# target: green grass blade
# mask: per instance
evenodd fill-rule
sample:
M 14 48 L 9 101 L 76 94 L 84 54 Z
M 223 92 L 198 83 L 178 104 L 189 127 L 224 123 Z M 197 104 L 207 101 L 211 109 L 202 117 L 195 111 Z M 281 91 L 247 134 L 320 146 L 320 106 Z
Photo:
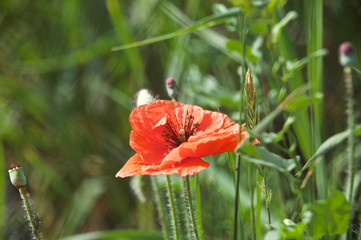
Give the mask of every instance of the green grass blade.
M 99 38 L 92 43 L 85 47 L 74 51 L 68 54 L 62 56 L 43 59 L 39 60 L 35 60 L 22 62 L 15 66 L 15 68 L 23 73 L 44 73 L 73 67 L 90 62 L 92 60 L 98 57 L 109 53 L 109 49 L 117 42 L 115 34 L 111 34 Z
M 245 153 L 242 157 L 249 162 L 250 162 L 277 169 L 279 171 L 284 172 L 288 172 L 292 170 L 296 167 L 296 162 L 295 164 L 294 159 L 285 159 L 278 155 L 269 151 L 264 147 L 255 146 L 251 144 L 248 144 L 244 146 L 243 145 L 242 152 Z M 248 156 L 251 155 L 252 157 Z
M 85 179 L 78 190 L 74 193 L 72 201 L 69 210 L 65 211 L 62 220 L 64 221 L 63 226 L 63 235 L 69 235 L 74 233 L 81 225 L 86 220 L 94 205 L 99 196 L 106 190 L 104 187 L 104 181 L 102 177 L 93 178 Z
M 222 23 L 226 21 L 229 17 L 233 17 L 238 15 L 241 9 L 237 8 L 233 8 L 228 11 L 224 13 L 212 15 L 204 18 L 187 27 L 171 33 L 151 38 L 146 39 L 141 41 L 134 42 L 132 43 L 119 46 L 116 46 L 111 49 L 113 51 L 117 51 L 132 48 L 138 47 L 151 44 L 177 37 L 186 34 L 196 31 L 214 26 Z
M 121 240 L 162 240 L 162 234 L 157 232 L 151 232 L 132 230 L 116 230 L 112 231 L 103 231 L 93 232 L 64 237 L 59 239 L 60 240 L 86 240 L 101 239 L 108 240 L 106 239 Z
M 293 128 L 297 136 L 298 142 L 304 157 L 307 158 L 311 157 L 312 152 L 310 148 L 310 143 L 309 145 L 311 134 L 310 136 L 308 114 L 306 110 L 302 111 L 298 111 L 296 115 L 296 120 L 294 124 L 293 123 Z M 281 30 L 279 47 L 280 49 L 280 55 L 286 59 L 291 61 L 297 58 L 296 51 L 292 41 L 289 36 L 287 32 L 287 26 Z M 304 84 L 303 78 L 301 72 L 296 72 L 287 83 L 291 91 L 296 89 Z M 277 17 L 279 21 L 284 17 L 285 13 L 279 11 Z
M 127 18 L 124 15 L 122 9 L 122 2 L 115 0 L 106 0 L 105 3 L 113 24 L 120 39 L 124 42 L 133 42 L 133 39 L 130 27 L 129 26 Z M 125 52 L 130 66 L 132 70 L 136 75 L 137 83 L 140 86 L 144 86 L 146 81 L 145 71 L 141 55 L 137 49 L 133 49 Z
M 323 1 L 306 0 L 305 3 L 307 48 L 307 55 L 311 56 L 314 52 L 322 49 L 323 33 Z M 322 141 L 323 111 L 323 100 L 316 102 L 312 105 L 310 110 L 311 124 L 311 138 L 309 142 L 311 151 L 314 152 L 316 148 L 320 145 Z M 308 80 L 312 85 L 312 94 L 323 92 L 323 65 L 322 58 L 314 58 L 307 64 L 307 76 Z M 327 180 L 324 160 L 319 163 L 316 169 L 316 180 L 318 196 L 324 199 L 327 197 Z
M 195 34 L 197 35 L 204 41 L 239 63 L 242 63 L 243 45 L 239 41 L 235 41 L 231 40 L 223 35 L 216 32 L 210 29 L 204 29 L 201 31 L 196 31 Z M 195 23 L 179 10 L 177 7 L 170 3 L 166 3 L 164 6 L 164 12 L 171 18 L 185 28 L 190 25 L 194 25 Z M 249 46 L 245 46 L 246 50 L 246 58 L 251 61 L 256 62 L 259 58 L 255 55 L 254 55 Z M 230 49 L 227 47 L 230 43 Z M 234 42 L 237 42 L 235 46 Z
M 315 153 L 307 162 L 304 166 L 301 171 L 303 171 L 309 167 L 318 157 L 323 155 L 346 139 L 349 134 L 350 134 L 350 130 L 345 130 L 345 131 L 338 133 L 329 138 L 319 146 L 319 147 Z M 355 128 L 356 129 L 355 132 L 358 132 L 361 125 L 360 125 Z

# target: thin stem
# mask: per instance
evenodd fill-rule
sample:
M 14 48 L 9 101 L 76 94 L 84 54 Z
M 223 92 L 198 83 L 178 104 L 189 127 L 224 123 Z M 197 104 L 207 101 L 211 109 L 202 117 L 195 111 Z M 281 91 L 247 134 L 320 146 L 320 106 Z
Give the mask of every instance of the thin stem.
M 238 15 L 239 37 L 243 45 L 242 66 L 242 71 L 240 81 L 240 100 L 239 119 L 240 126 L 242 122 L 242 116 L 244 105 L 244 97 L 243 99 L 245 77 L 246 61 L 245 53 L 246 45 L 245 41 L 247 36 L 247 18 L 244 14 Z M 240 215 L 240 219 L 241 229 L 243 229 L 243 224 L 239 210 L 239 187 L 240 177 L 241 161 L 241 157 L 239 152 L 236 157 L 236 189 L 234 207 L 235 207 L 234 214 L 234 223 L 233 240 L 237 240 L 238 235 L 238 227 L 237 229 L 238 221 L 238 216 Z M 238 142 L 241 143 L 241 126 L 239 130 Z M 244 236 L 244 232 L 242 232 L 242 236 Z
M 23 200 L 25 208 L 27 215 L 27 217 L 29 221 L 31 226 L 32 232 L 36 240 L 41 240 L 41 234 L 39 229 L 40 227 L 40 222 L 35 212 L 33 211 L 29 195 L 27 191 L 26 187 L 20 187 L 19 190 L 21 196 Z
M 161 193 L 161 189 L 160 191 L 159 186 L 156 176 L 151 176 L 151 182 L 155 196 L 156 203 L 159 213 L 162 223 L 162 229 L 163 235 L 165 240 L 170 240 L 169 226 L 166 217 L 166 213 L 165 204 L 163 204 Z
M 237 240 L 238 220 L 238 214 L 239 208 L 238 210 L 239 204 L 239 191 L 240 173 L 241 163 L 240 158 L 241 158 L 240 154 L 237 154 L 236 157 L 236 189 L 234 205 L 234 224 L 233 239 L 236 240 Z
M 198 226 L 195 213 L 193 204 L 193 200 L 191 190 L 189 176 L 187 176 L 183 178 L 184 182 L 184 187 L 186 199 L 187 208 L 190 221 L 191 225 L 192 235 L 196 240 L 200 240 L 201 239 L 198 232 Z
M 200 191 L 200 187 L 199 183 L 198 174 L 196 174 L 196 209 L 196 218 L 198 230 L 199 235 L 200 239 L 203 239 L 203 232 L 202 221 L 201 206 Z
M 354 131 L 355 126 L 354 121 L 355 118 L 354 113 L 353 90 L 352 76 L 350 67 L 345 67 L 344 70 L 345 77 L 346 97 L 347 104 L 346 108 L 348 129 L 350 129 L 350 133 L 348 137 L 347 153 L 348 155 L 349 161 L 348 188 L 348 199 L 351 206 L 351 210 L 349 227 L 348 234 L 348 239 L 352 239 L 352 230 L 353 208 L 353 191 L 355 172 L 355 147 L 354 140 L 355 142 Z
M 254 201 L 254 188 L 252 182 L 253 184 L 254 178 L 253 180 L 252 166 L 247 161 L 248 179 L 248 185 L 250 193 L 251 211 L 251 219 L 252 233 L 252 237 L 251 239 L 255 240 L 256 238 L 256 229 L 255 218 Z
M 166 175 L 167 187 L 169 201 L 170 209 L 170 216 L 173 228 L 173 236 L 175 240 L 181 240 L 179 229 L 179 227 L 176 214 L 176 206 L 173 194 L 173 190 L 171 184 L 170 176 L 168 175 Z
M 260 240 L 261 236 L 261 200 L 261 189 L 258 185 L 257 189 L 257 193 L 256 191 L 257 196 L 256 211 L 256 226 L 257 240 Z M 262 177 L 260 173 L 258 171 L 257 174 L 257 179 L 259 182 L 262 181 Z M 267 200 L 267 194 L 265 194 L 266 198 L 266 202 Z M 263 187 L 265 187 L 265 191 L 267 191 L 266 186 Z

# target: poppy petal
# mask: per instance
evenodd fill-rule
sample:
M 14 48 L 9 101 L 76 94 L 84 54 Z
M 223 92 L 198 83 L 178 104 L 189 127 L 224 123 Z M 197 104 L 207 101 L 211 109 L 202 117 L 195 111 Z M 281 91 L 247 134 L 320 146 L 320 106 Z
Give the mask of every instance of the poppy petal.
M 198 173 L 209 166 L 209 163 L 204 161 L 199 158 L 187 158 L 175 163 L 171 165 L 165 165 L 167 164 L 159 165 L 150 165 L 144 162 L 143 158 L 138 154 L 136 154 L 132 157 L 131 157 L 123 167 L 116 175 L 116 177 L 121 177 L 121 178 L 133 176 L 138 174 L 143 175 L 162 175 L 177 174 L 183 176 L 192 175 Z

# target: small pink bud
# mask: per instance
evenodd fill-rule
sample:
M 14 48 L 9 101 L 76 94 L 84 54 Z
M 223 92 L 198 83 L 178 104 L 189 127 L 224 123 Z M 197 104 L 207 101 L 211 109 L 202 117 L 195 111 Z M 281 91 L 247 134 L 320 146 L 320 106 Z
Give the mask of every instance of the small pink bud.
M 176 101 L 176 100 L 178 96 L 178 90 L 177 85 L 175 81 L 172 77 L 169 77 L 165 80 L 166 88 L 168 95 L 171 99 Z
M 16 163 L 12 163 L 9 168 L 9 170 L 11 170 L 15 168 L 19 168 L 22 166 L 20 164 Z
M 345 42 L 341 44 L 338 50 L 339 54 L 339 61 L 341 65 L 345 67 L 347 66 L 351 66 L 357 63 L 357 58 L 354 47 L 353 46 L 350 42 Z
M 175 81 L 172 77 L 168 77 L 165 82 L 167 87 L 172 87 L 175 83 Z
M 354 48 L 352 44 L 349 42 L 345 42 L 340 45 L 338 50 L 339 54 L 349 54 L 353 52 L 354 52 Z

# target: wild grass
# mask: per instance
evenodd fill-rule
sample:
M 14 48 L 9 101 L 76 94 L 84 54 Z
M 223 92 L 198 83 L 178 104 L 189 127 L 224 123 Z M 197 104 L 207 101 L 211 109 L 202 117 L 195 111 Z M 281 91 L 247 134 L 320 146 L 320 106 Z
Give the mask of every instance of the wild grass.
M 247 104 L 243 90 L 245 73 L 248 67 L 252 73 L 256 99 L 254 105 L 257 109 L 251 120 L 255 129 L 248 128 L 252 137 L 257 137 L 263 146 L 242 145 L 233 153 L 207 157 L 210 167 L 189 180 L 196 211 L 194 220 L 204 227 L 199 236 L 205 239 L 279 239 L 286 238 L 345 239 L 344 230 L 349 224 L 347 214 L 351 213 L 353 233 L 347 237 L 352 240 L 360 236 L 360 118 L 360 61 L 352 68 L 354 101 L 354 132 L 347 127 L 343 69 L 338 62 L 337 48 L 343 41 L 351 41 L 359 57 L 361 53 L 360 2 L 355 0 L 345 1 L 265 1 L 241 0 L 219 1 L 192 0 L 184 1 L 150 0 L 61 1 L 16 0 L 0 2 L 0 22 L 2 31 L 0 44 L 0 239 L 16 240 L 29 238 L 28 226 L 24 221 L 18 193 L 8 180 L 6 168 L 13 162 L 19 162 L 24 169 L 35 208 L 42 222 L 42 232 L 45 239 L 81 240 L 92 239 L 163 239 L 162 226 L 167 218 L 156 210 L 168 211 L 168 205 L 157 209 L 154 199 L 166 203 L 166 181 L 164 177 L 155 178 L 160 192 L 155 196 L 148 176 L 138 179 L 138 190 L 143 193 L 144 199 L 140 200 L 130 186 L 130 179 L 115 179 L 115 174 L 135 152 L 129 147 L 129 114 L 135 106 L 133 96 L 139 89 L 148 88 L 161 99 L 168 99 L 163 81 L 171 75 L 179 86 L 179 101 L 208 109 L 225 113 L 237 122 L 247 122 Z M 347 137 L 354 133 L 355 162 L 353 190 L 354 208 L 348 212 L 346 181 L 348 174 Z M 177 176 L 170 176 L 175 198 L 184 199 L 182 179 Z M 262 190 L 262 175 L 257 176 L 257 166 L 267 173 L 267 181 Z M 267 198 L 262 191 L 273 190 L 268 213 Z M 175 213 L 184 216 L 186 208 L 182 202 Z M 312 219 L 308 213 L 321 213 Z M 240 193 L 235 205 L 236 188 Z M 182 228 L 178 234 L 188 237 Z M 178 226 L 187 226 L 188 222 L 181 222 Z M 331 212 L 326 218 L 323 212 Z

